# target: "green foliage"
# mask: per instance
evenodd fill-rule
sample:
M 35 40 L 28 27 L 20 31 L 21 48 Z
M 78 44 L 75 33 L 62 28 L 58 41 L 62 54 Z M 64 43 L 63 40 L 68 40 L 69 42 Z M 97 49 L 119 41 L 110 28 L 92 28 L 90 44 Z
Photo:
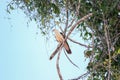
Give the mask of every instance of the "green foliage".
M 80 14 L 82 17 L 85 13 L 86 14 L 90 12 L 93 12 L 94 16 L 90 18 L 90 19 L 86 21 L 87 28 L 88 28 L 93 32 L 94 32 L 95 37 L 94 42 L 94 54 L 92 55 L 89 53 L 89 58 L 90 58 L 90 54 L 92 58 L 93 56 L 93 61 L 89 63 L 87 69 L 91 71 L 92 71 L 91 74 L 88 79 L 98 80 L 103 79 L 101 80 L 106 80 L 108 76 L 109 66 L 109 61 L 111 64 L 111 76 L 110 80 L 118 80 L 120 73 L 120 69 L 119 65 L 120 65 L 119 61 L 120 57 L 119 54 L 120 42 L 120 35 L 118 36 L 117 36 L 120 32 L 120 20 L 118 16 L 119 16 L 118 14 L 120 11 L 117 7 L 118 7 L 119 3 L 120 3 L 119 0 L 87 0 L 81 0 L 81 5 L 83 5 L 80 9 Z M 109 40 L 109 45 L 111 46 L 109 50 L 110 50 L 110 53 L 111 59 L 109 59 L 108 52 L 108 47 L 105 34 L 106 34 L 105 29 L 105 25 L 107 25 L 107 33 Z M 87 50 L 86 56 L 89 52 L 93 52 L 89 50 L 88 52 Z M 94 73 L 95 75 L 92 74 Z
M 7 10 L 9 14 L 10 12 L 10 10 L 14 10 L 14 9 L 18 8 L 22 9 L 27 16 L 29 16 L 30 20 L 35 20 L 38 24 L 41 31 L 44 35 L 48 33 L 53 27 L 55 25 L 65 24 L 66 13 L 66 9 L 68 10 L 69 16 L 68 16 L 70 20 L 71 16 L 73 18 L 79 19 L 87 14 L 92 12 L 93 14 L 93 16 L 88 19 L 77 26 L 77 29 L 80 30 L 80 37 L 81 37 L 85 40 L 94 40 L 89 44 L 94 48 L 85 50 L 84 55 L 85 53 L 85 57 L 90 59 L 90 61 L 88 64 L 87 68 L 90 72 L 89 77 L 88 75 L 88 80 L 104 80 L 108 79 L 109 70 L 110 70 L 111 74 L 110 73 L 111 77 L 110 80 L 116 80 L 120 79 L 120 14 L 120 1 L 118 0 L 14 0 L 8 4 L 8 8 Z M 108 46 L 109 43 L 110 49 Z M 111 66 L 110 69 L 109 68 L 109 66 Z M 77 7 L 80 6 L 79 8 Z M 55 22 L 54 24 L 52 23 Z M 108 37 L 108 42 L 107 40 Z M 110 51 L 110 56 L 109 54 Z M 110 57 L 111 55 L 111 59 Z
M 47 28 L 48 29 L 49 29 L 53 28 L 51 26 L 52 22 L 51 19 L 52 19 L 60 14 L 60 8 L 59 8 L 61 5 L 59 1 L 53 2 L 49 0 L 14 0 L 10 2 L 7 7 L 7 11 L 9 14 L 11 10 L 12 11 L 15 7 L 16 10 L 18 8 L 23 10 L 26 15 L 27 15 L 32 22 L 32 20 L 36 21 L 36 22 L 38 25 L 43 34 L 47 34 L 48 32 Z

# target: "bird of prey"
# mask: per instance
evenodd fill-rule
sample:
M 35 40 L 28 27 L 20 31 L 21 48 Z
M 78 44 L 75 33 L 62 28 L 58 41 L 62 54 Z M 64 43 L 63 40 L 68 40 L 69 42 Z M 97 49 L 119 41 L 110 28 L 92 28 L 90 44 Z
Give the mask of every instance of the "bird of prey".
M 64 41 L 65 37 L 62 32 L 61 34 L 57 29 L 54 29 L 53 32 L 55 33 L 55 37 L 56 39 L 59 43 L 63 43 L 64 42 L 64 44 L 63 46 L 68 54 L 71 54 L 72 53 L 70 48 L 66 40 L 65 43 Z

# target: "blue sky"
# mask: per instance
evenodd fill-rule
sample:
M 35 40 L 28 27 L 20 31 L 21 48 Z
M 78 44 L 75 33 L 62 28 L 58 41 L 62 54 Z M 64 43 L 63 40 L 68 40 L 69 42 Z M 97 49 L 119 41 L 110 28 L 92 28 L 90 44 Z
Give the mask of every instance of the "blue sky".
M 34 21 L 30 22 L 28 27 L 27 23 L 28 19 L 25 15 L 21 10 L 16 10 L 9 14 L 5 11 L 7 3 L 7 0 L 2 0 L 2 1 L 0 4 L 0 80 L 57 80 L 59 79 L 57 74 L 56 65 L 56 55 L 50 62 L 49 57 L 51 54 L 55 49 L 57 45 L 57 43 L 53 37 L 52 32 L 51 35 L 50 40 L 46 40 L 45 37 L 40 34 L 40 30 L 37 27 Z M 81 68 L 79 69 L 78 69 L 71 64 L 67 59 L 63 52 L 61 53 L 60 62 L 60 66 L 61 72 L 63 76 L 64 80 L 74 78 L 84 73 L 85 73 L 86 69 L 87 61 L 85 61 L 84 55 L 83 51 L 86 50 L 81 46 L 77 45 L 70 42 L 69 42 L 72 53 L 71 55 L 68 55 L 71 59 L 74 62 Z M 78 34 L 75 35 L 71 37 L 83 43 L 87 43 L 80 39 Z M 35 33 L 38 32 L 38 34 Z

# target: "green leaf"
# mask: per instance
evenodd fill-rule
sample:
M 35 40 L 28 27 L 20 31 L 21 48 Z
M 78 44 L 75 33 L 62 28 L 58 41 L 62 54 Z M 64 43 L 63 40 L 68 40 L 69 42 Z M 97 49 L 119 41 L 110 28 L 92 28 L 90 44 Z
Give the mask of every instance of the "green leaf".
M 52 7 L 55 14 L 59 14 L 60 12 L 59 7 L 57 6 L 53 3 L 52 2 L 51 7 Z
M 11 10 L 14 10 L 14 7 L 11 5 L 9 6 Z
M 118 54 L 120 54 L 120 47 L 118 50 Z

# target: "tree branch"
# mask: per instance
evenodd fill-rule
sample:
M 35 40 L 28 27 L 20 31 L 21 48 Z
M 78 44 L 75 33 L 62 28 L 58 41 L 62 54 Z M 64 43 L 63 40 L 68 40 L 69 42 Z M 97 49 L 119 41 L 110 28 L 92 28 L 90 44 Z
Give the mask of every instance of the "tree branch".
M 60 80 L 63 80 L 60 70 L 59 66 L 59 62 L 61 50 L 62 49 L 61 47 L 57 57 L 56 66 L 57 70 Z
M 66 16 L 67 20 L 66 21 L 66 25 L 64 30 L 64 34 L 65 36 L 68 26 L 68 17 L 69 19 L 68 14 L 68 0 L 66 2 Z
M 79 67 L 73 62 L 72 61 L 68 56 L 65 51 L 64 49 L 64 52 L 67 58 L 70 62 L 71 63 L 76 67 L 79 69 Z
M 68 27 L 68 28 L 72 26 L 73 22 L 76 20 L 74 18 L 71 23 Z
M 80 0 L 78 2 L 78 4 L 76 8 L 76 15 L 79 16 L 79 12 L 80 6 Z
M 87 71 L 87 72 L 81 75 L 77 78 L 71 79 L 72 80 L 78 80 L 82 78 L 87 76 L 90 72 L 91 71 Z
M 80 25 L 80 22 L 84 21 L 85 19 L 93 15 L 91 14 L 93 13 L 89 13 L 89 14 L 83 17 L 74 24 L 71 28 L 66 37 L 64 41 L 66 41 L 66 40 L 71 33 L 76 27 L 79 23 Z
M 84 44 L 78 42 L 70 38 L 67 39 L 74 43 L 79 44 L 77 45 L 83 46 L 87 48 L 92 48 L 92 46 L 88 46 Z
M 109 37 L 110 38 L 108 35 L 109 35 L 107 29 L 108 27 L 107 22 L 108 21 L 104 20 L 104 27 L 105 35 L 107 46 L 108 53 L 109 57 L 109 60 L 108 69 L 109 67 L 108 72 L 108 80 L 110 80 L 111 76 L 111 60 L 110 47 Z
M 64 32 L 62 28 L 61 27 L 60 25 L 59 28 L 62 32 Z
M 58 44 L 57 48 L 55 50 L 51 55 L 49 59 L 51 60 L 56 54 L 58 52 L 62 45 L 62 43 L 60 44 Z

